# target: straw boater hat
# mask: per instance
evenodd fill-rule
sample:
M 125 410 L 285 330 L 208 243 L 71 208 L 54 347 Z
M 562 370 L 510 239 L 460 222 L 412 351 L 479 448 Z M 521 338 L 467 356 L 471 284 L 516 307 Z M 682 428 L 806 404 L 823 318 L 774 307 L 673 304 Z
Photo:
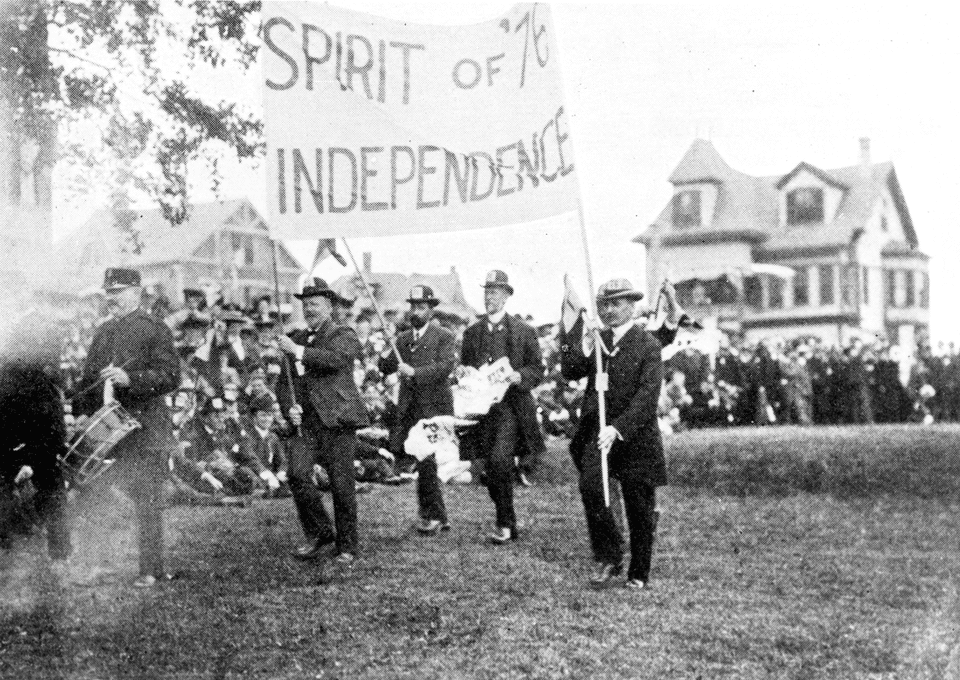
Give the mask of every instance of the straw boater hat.
M 487 273 L 485 282 L 483 285 L 484 288 L 490 288 L 497 287 L 505 289 L 511 296 L 514 292 L 513 287 L 509 284 L 507 274 L 500 270 L 493 270 Z
M 440 300 L 434 296 L 432 289 L 428 286 L 422 285 L 418 285 L 411 288 L 407 302 L 412 304 L 419 302 L 424 302 L 428 304 L 432 307 L 436 307 L 440 302 Z
M 334 291 L 330 289 L 326 281 L 320 278 L 313 278 L 310 283 L 305 284 L 301 293 L 293 295 L 298 299 L 302 300 L 313 297 L 320 296 L 326 297 L 332 302 L 336 302 L 340 296 Z
M 635 302 L 640 300 L 645 296 L 642 292 L 634 289 L 632 284 L 629 280 L 622 278 L 617 278 L 609 281 L 600 286 L 597 295 L 597 301 L 600 302 L 619 299 L 627 299 Z

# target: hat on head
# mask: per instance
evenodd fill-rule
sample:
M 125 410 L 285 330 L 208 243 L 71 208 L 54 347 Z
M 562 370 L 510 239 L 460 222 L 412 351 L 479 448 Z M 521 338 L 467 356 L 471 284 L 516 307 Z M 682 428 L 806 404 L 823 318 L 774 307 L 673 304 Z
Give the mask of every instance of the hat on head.
M 643 293 L 634 289 L 632 284 L 628 279 L 618 278 L 609 281 L 600 286 L 597 295 L 597 301 L 605 301 L 619 299 L 627 299 L 633 301 L 638 301 L 644 297 Z
M 428 286 L 422 285 L 418 285 L 411 288 L 407 302 L 412 304 L 419 302 L 423 302 L 428 304 L 432 307 L 436 307 L 440 302 L 440 300 L 434 296 L 433 290 Z
M 250 401 L 249 410 L 252 414 L 258 411 L 264 411 L 273 412 L 275 403 L 274 397 L 268 392 L 264 392 L 257 395 Z
M 225 409 L 225 405 L 223 401 L 220 397 L 214 397 L 207 400 L 203 405 L 200 410 L 201 415 L 205 416 L 217 411 L 221 411 Z
M 268 314 L 255 317 L 253 323 L 258 329 L 269 328 L 273 328 L 279 321 L 279 314 L 272 312 Z
M 184 298 L 193 297 L 197 297 L 206 298 L 206 294 L 202 290 L 194 288 L 183 288 L 183 294 Z
M 194 329 L 207 328 L 210 324 L 210 317 L 204 314 L 189 313 L 180 325 L 181 329 L 194 328 Z
M 247 320 L 243 313 L 239 309 L 225 308 L 219 319 L 225 323 L 244 324 Z
M 125 268 L 107 268 L 105 274 L 103 288 L 107 290 L 115 289 L 114 290 L 141 285 L 141 278 L 140 274 L 137 270 Z
M 330 289 L 326 281 L 320 278 L 314 278 L 304 285 L 302 292 L 298 294 L 294 294 L 294 297 L 303 300 L 311 297 L 320 296 L 326 297 L 332 302 L 336 302 L 340 296 L 334 291 Z
M 511 296 L 514 292 L 513 287 L 509 284 L 507 274 L 500 270 L 491 270 L 487 275 L 483 287 L 486 288 L 497 287 L 505 289 Z

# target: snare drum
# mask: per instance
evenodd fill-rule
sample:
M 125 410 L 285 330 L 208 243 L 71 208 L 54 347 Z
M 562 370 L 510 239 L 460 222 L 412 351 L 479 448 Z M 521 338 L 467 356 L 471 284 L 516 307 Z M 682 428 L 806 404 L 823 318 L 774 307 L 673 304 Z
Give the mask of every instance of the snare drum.
M 142 425 L 117 403 L 113 402 L 102 407 L 85 422 L 83 431 L 75 437 L 67 453 L 58 460 L 73 485 L 84 486 L 104 472 L 112 465 L 113 459 L 109 457 L 110 451 L 123 439 L 133 431 Z

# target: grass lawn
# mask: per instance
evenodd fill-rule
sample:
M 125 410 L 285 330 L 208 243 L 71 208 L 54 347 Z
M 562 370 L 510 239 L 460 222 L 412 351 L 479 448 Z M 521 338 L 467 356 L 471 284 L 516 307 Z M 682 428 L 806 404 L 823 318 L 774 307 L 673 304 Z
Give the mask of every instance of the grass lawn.
M 121 569 L 88 585 L 63 587 L 47 572 L 36 540 L 0 558 L 0 677 L 21 678 L 795 678 L 944 678 L 960 676 L 960 508 L 936 499 L 890 498 L 839 500 L 827 495 L 745 498 L 666 487 L 659 496 L 663 511 L 654 566 L 654 589 L 636 594 L 618 586 L 597 593 L 583 586 L 592 566 L 576 484 L 564 483 L 517 490 L 517 507 L 524 535 L 514 546 L 494 547 L 482 541 L 493 510 L 484 488 L 473 486 L 446 487 L 446 497 L 454 527 L 450 533 L 423 539 L 409 528 L 416 511 L 412 487 L 378 487 L 360 497 L 362 558 L 347 572 L 325 561 L 304 565 L 285 556 L 300 534 L 291 500 L 258 501 L 248 508 L 172 508 L 167 514 L 170 564 L 182 577 L 146 593 L 128 586 L 137 569 L 125 527 L 128 515 L 117 509 L 79 527 L 77 564 L 113 563 Z M 91 543 L 94 530 L 108 540 Z

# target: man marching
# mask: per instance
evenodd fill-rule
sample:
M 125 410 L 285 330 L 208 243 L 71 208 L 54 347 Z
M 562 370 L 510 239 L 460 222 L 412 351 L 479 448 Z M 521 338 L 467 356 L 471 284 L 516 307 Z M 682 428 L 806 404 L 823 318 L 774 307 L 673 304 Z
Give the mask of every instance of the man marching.
M 396 341 L 400 362 L 391 351 L 381 356 L 378 368 L 386 375 L 396 372 L 400 378 L 397 416 L 390 433 L 390 447 L 395 455 L 401 453 L 410 429 L 422 419 L 453 414 L 453 401 L 449 378 L 455 362 L 454 334 L 432 321 L 433 310 L 440 303 L 429 286 L 414 286 L 409 296 L 411 328 L 399 334 Z M 417 489 L 420 519 L 417 530 L 424 534 L 431 535 L 450 528 L 445 507 L 435 456 L 431 455 L 418 463 Z
M 605 349 L 603 364 L 608 380 L 605 423 L 599 423 L 594 334 L 585 329 L 581 348 L 574 343 L 562 347 L 561 364 L 563 378 L 573 380 L 588 377 L 580 423 L 570 445 L 571 455 L 580 475 L 580 487 L 594 559 L 600 564 L 591 584 L 604 587 L 622 572 L 624 555 L 623 538 L 611 510 L 604 502 L 601 456 L 608 456 L 610 475 L 620 481 L 629 530 L 631 558 L 627 575 L 627 587 L 643 590 L 649 582 L 656 518 L 655 490 L 666 483 L 666 469 L 661 436 L 657 420 L 657 405 L 662 381 L 661 342 L 633 322 L 635 303 L 644 296 L 625 279 L 614 279 L 601 286 L 597 295 L 597 310 L 604 327 L 600 337 Z
M 325 545 L 336 542 L 337 563 L 350 566 L 355 559 L 358 548 L 357 509 L 355 490 L 354 456 L 356 447 L 355 431 L 369 424 L 367 412 L 353 378 L 354 361 L 361 356 L 362 349 L 354 329 L 336 324 L 331 319 L 332 306 L 338 295 L 321 279 L 314 279 L 296 297 L 302 301 L 304 317 L 308 328 L 278 338 L 279 347 L 296 362 L 296 394 L 298 405 L 290 409 L 291 423 L 301 427 L 304 446 L 290 446 L 288 466 L 289 484 L 307 541 L 292 552 L 294 557 L 307 560 L 319 558 Z M 333 499 L 335 525 L 331 523 L 323 504 L 322 493 L 312 480 L 314 463 L 323 463 L 329 475 Z
M 106 270 L 104 288 L 111 316 L 96 332 L 87 357 L 74 408 L 77 413 L 87 416 L 94 414 L 105 402 L 105 389 L 141 426 L 117 444 L 112 453 L 117 461 L 108 474 L 116 476 L 135 505 L 138 534 L 140 576 L 133 584 L 139 587 L 153 586 L 160 578 L 167 578 L 163 563 L 163 487 L 168 471 L 168 457 L 174 445 L 171 415 L 163 397 L 176 389 L 179 383 L 179 362 L 169 328 L 141 308 L 141 281 L 139 271 L 113 267 Z M 82 429 L 83 421 L 78 419 L 77 428 Z
M 513 501 L 514 457 L 518 455 L 534 457 L 542 453 L 545 448 L 536 415 L 536 406 L 530 391 L 542 380 L 545 372 L 536 331 L 518 317 L 506 313 L 505 304 L 514 291 L 505 272 L 495 270 L 488 273 L 484 286 L 486 314 L 464 331 L 461 364 L 477 368 L 508 356 L 513 373 L 510 377 L 511 384 L 502 401 L 494 405 L 470 435 L 476 437 L 480 454 L 486 458 L 487 487 L 496 509 L 496 526 L 488 538 L 499 545 L 517 539 L 517 526 Z

